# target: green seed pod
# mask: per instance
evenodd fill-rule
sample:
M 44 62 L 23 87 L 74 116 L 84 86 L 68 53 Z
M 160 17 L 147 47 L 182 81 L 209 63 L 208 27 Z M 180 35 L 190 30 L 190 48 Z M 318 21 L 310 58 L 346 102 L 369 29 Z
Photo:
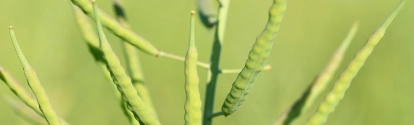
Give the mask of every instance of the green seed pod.
M 197 5 L 199 13 L 199 16 L 202 22 L 207 28 L 211 28 L 216 24 L 217 20 L 217 13 L 216 9 L 213 4 L 212 2 L 214 2 L 211 0 L 197 0 Z
M 141 65 L 137 49 L 135 47 L 124 41 L 122 41 L 123 52 L 125 57 L 126 66 L 128 75 L 131 77 L 132 82 L 134 85 L 139 95 L 145 103 L 147 107 L 151 114 L 153 114 L 156 119 L 157 117 L 157 113 L 152 103 L 151 97 L 147 86 L 145 82 L 144 74 Z M 124 7 L 121 0 L 114 0 L 114 9 L 119 23 L 126 28 L 130 28 L 129 23 L 128 25 L 127 20 L 126 15 L 124 11 Z
M 115 19 L 111 17 L 100 9 L 96 9 L 99 14 L 99 18 L 101 21 L 104 27 L 105 27 L 111 32 L 117 36 L 123 39 L 132 45 L 136 47 L 145 53 L 150 55 L 157 56 L 159 55 L 160 51 L 148 41 L 131 30 L 124 27 L 119 24 Z M 89 0 L 71 0 L 72 3 L 76 5 L 83 10 L 83 12 L 96 21 L 93 14 L 93 8 Z
M 12 90 L 14 94 L 22 100 L 27 105 L 33 109 L 37 110 L 42 114 L 39 108 L 39 106 L 34 97 L 27 91 L 26 90 L 17 80 L 13 78 L 11 74 L 5 69 L 1 67 L 0 68 L 0 79 L 6 83 L 10 90 Z
M 88 19 L 88 18 L 82 11 L 78 6 L 72 4 L 73 9 L 75 13 L 76 18 L 78 25 L 87 44 L 90 52 L 93 56 L 95 60 L 96 64 L 97 63 L 107 79 L 108 80 L 112 82 L 112 77 L 110 76 L 110 72 L 107 70 L 105 58 L 104 60 L 103 56 L 103 52 L 100 50 L 99 45 L 99 40 L 95 30 L 92 28 L 94 28 Z M 133 115 L 127 108 L 115 84 L 111 83 L 117 98 L 119 99 L 120 105 L 121 106 L 123 110 L 125 115 L 128 116 L 129 120 L 134 124 L 131 125 L 139 125 L 139 124 L 135 119 Z
M 15 100 L 8 96 L 4 96 L 2 99 L 14 110 L 16 114 L 17 114 L 21 117 L 26 120 L 30 123 L 34 124 L 35 125 L 43 125 L 47 124 L 47 123 L 43 117 L 35 112 L 32 108 L 29 107 L 24 104 L 20 103 L 19 101 Z
M 12 26 L 9 27 L 10 31 L 11 38 L 17 54 L 23 67 L 26 78 L 30 87 L 35 95 L 37 100 L 39 104 L 39 107 L 45 117 L 47 121 L 50 125 L 59 125 L 61 124 L 59 119 L 56 113 L 53 109 L 50 103 L 46 93 L 37 76 L 35 71 L 28 62 L 20 48 L 18 43 Z
M 407 1 L 408 0 L 402 0 L 396 8 L 380 27 L 376 30 L 374 32 L 367 41 L 366 43 L 356 55 L 353 60 L 349 63 L 347 68 L 345 70 L 341 75 L 334 85 L 332 89 L 327 95 L 324 101 L 320 104 L 318 109 L 316 113 L 309 119 L 307 125 L 320 125 L 325 123 L 327 118 L 330 113 L 334 112 L 335 109 L 344 96 L 346 91 L 349 87 L 353 78 L 355 77 L 360 69 L 364 64 L 366 60 L 372 52 L 375 47 L 384 35 L 387 28 Z
M 331 80 L 336 71 L 341 64 L 344 56 L 348 47 L 351 42 L 357 31 L 359 26 L 359 22 L 357 21 L 356 21 L 349 32 L 347 36 L 340 46 L 335 52 L 332 56 L 329 62 L 312 83 L 306 90 L 300 98 L 283 114 L 277 120 L 274 124 L 275 125 L 288 125 L 305 112 L 314 104 L 314 102 L 319 95 L 324 91 L 329 84 L 328 84 Z
M 12 92 L 22 101 L 29 107 L 33 110 L 40 116 L 44 117 L 42 112 L 39 108 L 38 102 L 37 102 L 36 98 L 23 87 L 7 70 L 1 67 L 0 68 L 0 79 L 7 84 L 7 85 Z M 62 118 L 60 118 L 60 121 L 65 125 L 70 125 Z
M 187 53 L 185 60 L 185 71 L 184 69 L 185 77 L 185 89 L 186 93 L 185 110 L 185 124 L 188 125 L 201 125 L 202 121 L 201 102 L 199 88 L 199 78 L 197 72 L 197 66 L 198 52 L 195 45 L 194 30 L 195 17 L 194 16 L 195 12 L 193 10 L 191 13 L 190 36 L 190 40 Z
M 127 104 L 128 109 L 133 113 L 135 117 L 141 124 L 148 125 L 160 125 L 159 121 L 150 113 L 145 104 L 140 97 L 137 92 L 131 81 L 130 77 L 126 74 L 125 70 L 120 63 L 119 59 L 113 51 L 110 45 L 105 36 L 99 17 L 99 13 L 95 1 L 92 1 L 95 16 L 96 24 L 98 30 L 98 34 L 100 42 L 100 47 L 104 55 L 107 65 L 107 67 L 111 74 L 113 81 L 116 85 L 124 100 Z
M 103 54 L 99 47 L 99 40 L 95 30 L 93 29 L 94 27 L 93 26 L 88 19 L 88 18 L 82 11 L 78 6 L 72 4 L 73 9 L 76 17 L 76 20 L 81 31 L 81 33 L 84 38 L 90 52 L 93 55 L 94 59 L 96 62 L 100 67 L 104 73 L 106 78 L 109 80 L 113 80 L 112 79 L 109 72 L 106 67 L 106 62 L 104 58 L 103 59 Z
M 222 111 L 225 116 L 227 116 L 235 112 L 247 97 L 253 86 L 255 78 L 257 77 L 258 73 L 262 71 L 265 65 L 270 53 L 273 43 L 273 41 L 279 29 L 280 24 L 283 18 L 284 13 L 286 8 L 286 0 L 274 0 L 269 12 L 269 17 L 268 22 L 264 31 L 258 36 L 246 62 L 245 66 L 239 74 L 236 79 L 232 86 L 230 93 L 228 94 L 222 107 Z

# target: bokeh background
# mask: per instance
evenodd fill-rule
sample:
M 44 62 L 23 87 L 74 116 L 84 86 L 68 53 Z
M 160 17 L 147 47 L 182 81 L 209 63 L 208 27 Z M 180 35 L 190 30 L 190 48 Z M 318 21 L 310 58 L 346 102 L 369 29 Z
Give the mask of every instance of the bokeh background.
M 105 78 L 91 56 L 76 24 L 69 0 L 2 0 L 0 4 L 0 64 L 28 88 L 23 72 L 8 33 L 8 26 L 13 25 L 23 52 L 36 71 L 49 96 L 55 110 L 73 125 L 115 125 L 128 124 L 116 99 L 110 84 Z M 342 65 L 331 83 L 336 79 L 373 31 L 385 20 L 400 0 L 288 0 L 287 11 L 274 45 L 268 64 L 273 65 L 273 70 L 263 72 L 259 75 L 254 88 L 247 100 L 237 112 L 226 118 L 222 116 L 214 119 L 214 125 L 269 125 L 298 98 L 313 79 L 323 68 L 334 51 L 341 43 L 355 19 L 360 21 L 360 29 L 349 49 Z M 414 110 L 414 76 L 414 1 L 409 1 L 388 29 L 385 35 L 352 83 L 344 98 L 327 121 L 326 125 L 406 125 L 413 124 Z M 127 12 L 132 29 L 150 41 L 161 50 L 184 56 L 187 48 L 190 10 L 196 9 L 196 0 L 124 0 Z M 266 24 L 268 12 L 272 0 L 235 0 L 231 2 L 220 66 L 227 69 L 242 68 L 253 43 Z M 147 83 L 161 122 L 166 125 L 176 125 L 183 124 L 185 94 L 184 85 L 183 62 L 162 58 L 157 58 L 140 53 Z M 208 62 L 214 34 L 203 26 L 197 18 L 196 37 L 200 61 Z M 224 74 L 219 77 L 216 96 L 215 111 L 219 110 L 237 74 Z M 29 124 L 15 113 L 4 101 L 0 101 L 0 125 L 18 125 Z M 120 40 L 111 34 L 107 33 L 109 40 L 122 61 Z M 201 97 L 204 101 L 206 72 L 199 68 Z M 111 0 L 98 0 L 99 6 L 108 13 L 113 15 Z M 293 124 L 304 124 L 317 108 L 315 104 L 312 109 Z M 16 98 L 2 81 L 0 87 L 0 94 Z M 318 103 L 325 97 L 321 96 Z

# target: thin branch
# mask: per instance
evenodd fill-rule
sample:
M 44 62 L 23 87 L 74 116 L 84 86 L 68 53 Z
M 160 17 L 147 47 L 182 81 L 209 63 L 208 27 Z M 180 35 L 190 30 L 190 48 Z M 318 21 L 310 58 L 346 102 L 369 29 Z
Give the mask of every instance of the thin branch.
M 218 116 L 222 116 L 223 114 L 223 112 L 219 111 L 221 112 L 217 112 L 213 114 L 210 116 L 208 117 L 211 119 Z
M 184 63 L 185 58 L 181 56 L 176 55 L 169 53 L 168 53 L 161 51 L 159 55 L 160 57 L 164 57 L 180 61 L 183 61 Z M 208 69 L 210 66 L 210 64 L 198 61 L 197 64 L 198 66 Z
M 229 74 L 236 73 L 240 73 L 242 69 L 224 69 L 220 70 L 220 73 L 223 74 Z M 272 70 L 272 66 L 270 65 L 266 65 L 263 70 L 264 71 L 268 71 Z

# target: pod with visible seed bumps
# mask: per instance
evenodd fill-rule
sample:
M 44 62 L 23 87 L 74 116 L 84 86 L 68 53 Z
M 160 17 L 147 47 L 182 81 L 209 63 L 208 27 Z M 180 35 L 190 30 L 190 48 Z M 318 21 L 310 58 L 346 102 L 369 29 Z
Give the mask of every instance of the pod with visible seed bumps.
M 303 113 L 309 110 L 309 109 L 314 103 L 317 97 L 329 86 L 329 82 L 341 64 L 345 54 L 348 47 L 355 35 L 357 31 L 359 26 L 359 22 L 355 20 L 355 22 L 348 34 L 346 38 L 332 56 L 329 62 L 326 66 L 324 70 L 322 70 L 312 83 L 305 91 L 299 99 L 283 114 L 277 119 L 273 125 L 288 125 L 292 123 L 295 119 L 300 117 Z
M 283 18 L 284 13 L 286 8 L 286 0 L 274 0 L 272 5 L 269 11 L 269 17 L 268 22 L 265 29 L 257 38 L 255 43 L 252 48 L 250 52 L 244 68 L 242 70 L 238 75 L 235 81 L 232 86 L 230 93 L 228 94 L 222 107 L 222 111 L 225 116 L 227 116 L 235 112 L 244 101 L 251 90 L 254 84 L 254 80 L 255 80 L 257 76 L 263 69 L 269 56 L 271 49 L 272 49 L 273 41 L 279 29 L 280 24 Z
M 116 54 L 113 51 L 104 33 L 99 17 L 97 6 L 94 0 L 92 2 L 95 16 L 96 24 L 98 30 L 98 34 L 100 43 L 100 49 L 102 50 L 107 67 L 110 73 L 114 83 L 117 87 L 127 105 L 128 109 L 134 114 L 135 118 L 141 123 L 145 125 L 160 125 L 159 121 L 150 113 L 145 104 L 142 100 L 138 94 L 131 81 L 130 77 L 126 74 L 125 70 L 120 63 L 120 61 Z
M 364 46 L 360 50 L 356 55 L 353 60 L 349 63 L 347 68 L 343 72 L 339 78 L 335 83 L 331 91 L 327 95 L 324 100 L 319 106 L 317 111 L 309 120 L 305 125 L 320 125 L 325 123 L 330 113 L 334 112 L 336 107 L 343 98 L 347 89 L 348 89 L 353 79 L 357 74 L 364 64 L 366 60 L 372 52 L 375 47 L 384 35 L 386 30 L 396 16 L 408 0 L 402 0 L 400 3 L 390 15 L 379 28 L 374 31 L 374 32 L 369 38 Z
M 193 10 L 191 13 L 190 36 L 190 40 L 185 60 L 185 68 L 184 72 L 185 74 L 185 83 L 186 99 L 184 109 L 185 107 L 185 124 L 188 125 L 201 125 L 202 120 L 201 103 L 199 88 L 199 78 L 197 72 L 197 66 L 198 52 L 195 45 L 194 30 L 195 17 L 194 16 L 195 12 Z

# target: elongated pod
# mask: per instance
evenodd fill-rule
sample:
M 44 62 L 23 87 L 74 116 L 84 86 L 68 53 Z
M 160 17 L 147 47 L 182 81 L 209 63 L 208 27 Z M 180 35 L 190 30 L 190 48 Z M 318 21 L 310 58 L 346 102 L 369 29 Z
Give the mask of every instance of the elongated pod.
M 153 114 L 157 119 L 157 113 L 152 103 L 151 97 L 147 86 L 145 80 L 143 70 L 141 66 L 140 60 L 137 49 L 131 45 L 124 41 L 122 41 L 124 57 L 125 57 L 126 66 L 128 75 L 131 77 L 132 82 L 137 90 L 137 91 L 139 95 L 145 103 L 147 107 L 151 114 Z M 119 23 L 126 28 L 130 28 L 129 23 L 128 25 L 126 14 L 124 10 L 124 7 L 122 3 L 122 0 L 114 0 L 114 9 Z
M 197 0 L 197 4 L 199 15 L 200 18 L 202 22 L 207 28 L 211 28 L 216 24 L 217 20 L 217 8 L 215 8 L 212 2 L 214 1 L 212 0 Z
M 39 108 L 39 106 L 34 96 L 30 93 L 15 79 L 12 76 L 7 70 L 1 67 L 0 68 L 0 79 L 5 82 L 11 91 L 21 100 L 32 109 L 37 110 L 42 114 Z
M 8 96 L 4 96 L 2 99 L 14 110 L 16 114 L 17 114 L 28 122 L 33 124 L 36 125 L 43 125 L 47 124 L 45 120 L 42 116 L 38 114 L 31 108 L 23 104 L 16 100 L 15 100 Z
M 258 36 L 246 62 L 245 66 L 242 70 L 238 75 L 235 81 L 232 86 L 230 93 L 228 94 L 222 107 L 222 111 L 226 117 L 236 111 L 246 98 L 249 93 L 254 85 L 254 81 L 258 74 L 258 73 L 262 71 L 266 63 L 266 61 L 269 56 L 273 43 L 273 41 L 279 29 L 280 24 L 283 18 L 284 13 L 286 8 L 286 0 L 274 0 L 269 12 L 269 18 L 266 27 L 262 33 Z
M 336 71 L 341 64 L 344 56 L 348 47 L 351 42 L 357 31 L 359 26 L 359 22 L 357 21 L 356 21 L 349 32 L 347 36 L 338 49 L 335 51 L 330 60 L 324 69 L 319 74 L 309 87 L 306 90 L 303 94 L 285 113 L 280 116 L 274 124 L 275 125 L 287 125 L 291 124 L 292 121 L 299 117 L 311 107 L 318 96 L 326 89 L 329 84 L 328 84 L 331 80 Z
M 99 13 L 99 18 L 104 27 L 105 27 L 111 32 L 117 36 L 123 39 L 132 45 L 136 47 L 145 53 L 150 55 L 157 56 L 159 55 L 160 51 L 154 46 L 144 38 L 137 34 L 131 30 L 122 26 L 112 17 L 111 17 L 103 11 L 99 9 L 97 9 L 97 13 Z M 93 8 L 89 0 L 71 0 L 72 2 L 73 3 L 83 10 L 83 12 L 96 21 L 93 14 Z
M 110 76 L 110 72 L 107 70 L 105 58 L 104 60 L 103 56 L 103 52 L 100 50 L 99 45 L 99 41 L 98 36 L 95 31 L 93 26 L 88 19 L 89 19 L 82 11 L 78 6 L 72 4 L 73 10 L 74 10 L 77 22 L 83 36 L 88 46 L 90 52 L 93 56 L 95 60 L 95 61 L 103 72 L 107 80 L 111 81 L 112 89 L 113 87 L 116 96 L 119 100 L 121 106 L 123 110 L 125 115 L 128 116 L 129 120 L 135 124 L 132 125 L 139 124 L 135 119 L 133 115 L 127 108 L 123 99 L 121 95 L 117 89 L 116 85 L 112 83 L 112 77 Z
M 93 25 L 91 23 L 88 19 L 88 18 L 82 11 L 78 6 L 72 4 L 73 9 L 76 17 L 76 20 L 80 29 L 81 33 L 84 38 L 90 52 L 94 58 L 94 59 L 99 66 L 102 70 L 105 76 L 108 80 L 112 80 L 112 79 L 109 72 L 106 67 L 106 62 L 104 58 L 103 59 L 103 54 L 99 47 L 99 40 L 95 30 L 94 29 Z
M 131 81 L 130 77 L 126 74 L 125 70 L 120 63 L 119 59 L 113 51 L 108 41 L 107 40 L 100 22 L 99 15 L 97 7 L 95 0 L 92 1 L 95 16 L 96 24 L 98 30 L 98 34 L 100 42 L 100 47 L 104 55 L 107 65 L 107 67 L 111 74 L 113 81 L 116 85 L 124 100 L 127 104 L 128 108 L 134 115 L 137 120 L 144 125 L 161 125 L 158 121 L 148 110 L 145 104 L 142 100 L 138 94 Z
M 202 121 L 201 104 L 200 94 L 199 89 L 199 79 L 197 71 L 197 66 L 198 52 L 195 45 L 194 30 L 195 17 L 194 16 L 195 12 L 193 11 L 191 12 L 190 37 L 188 49 L 185 60 L 185 71 L 184 69 L 185 77 L 185 89 L 186 93 L 185 110 L 185 124 L 188 125 L 201 125 Z
M 387 28 L 405 4 L 407 0 L 402 0 L 396 8 L 380 27 L 374 31 L 374 32 L 369 38 L 366 43 L 356 55 L 353 60 L 349 63 L 347 68 L 345 70 L 341 75 L 334 85 L 332 89 L 327 95 L 324 101 L 320 104 L 318 109 L 316 113 L 309 119 L 307 125 L 320 125 L 325 123 L 327 118 L 330 113 L 334 112 L 337 105 L 343 98 L 346 91 L 349 87 L 353 78 L 357 75 L 358 72 L 364 64 L 366 60 L 372 52 L 375 47 L 384 35 Z
M 56 113 L 53 109 L 50 103 L 46 93 L 37 76 L 35 71 L 30 64 L 29 64 L 20 48 L 18 43 L 12 26 L 9 27 L 12 41 L 23 68 L 24 69 L 24 73 L 28 82 L 29 85 L 35 95 L 37 100 L 39 104 L 39 107 L 45 117 L 47 121 L 50 125 L 59 125 L 61 124 L 59 119 Z
M 8 71 L 4 68 L 0 67 L 0 79 L 7 84 L 7 85 L 12 92 L 22 101 L 29 107 L 33 110 L 39 115 L 43 117 L 44 117 L 43 113 L 39 108 L 38 102 L 37 102 L 36 98 L 23 87 Z M 65 125 L 70 125 L 62 118 L 60 118 L 61 123 Z

